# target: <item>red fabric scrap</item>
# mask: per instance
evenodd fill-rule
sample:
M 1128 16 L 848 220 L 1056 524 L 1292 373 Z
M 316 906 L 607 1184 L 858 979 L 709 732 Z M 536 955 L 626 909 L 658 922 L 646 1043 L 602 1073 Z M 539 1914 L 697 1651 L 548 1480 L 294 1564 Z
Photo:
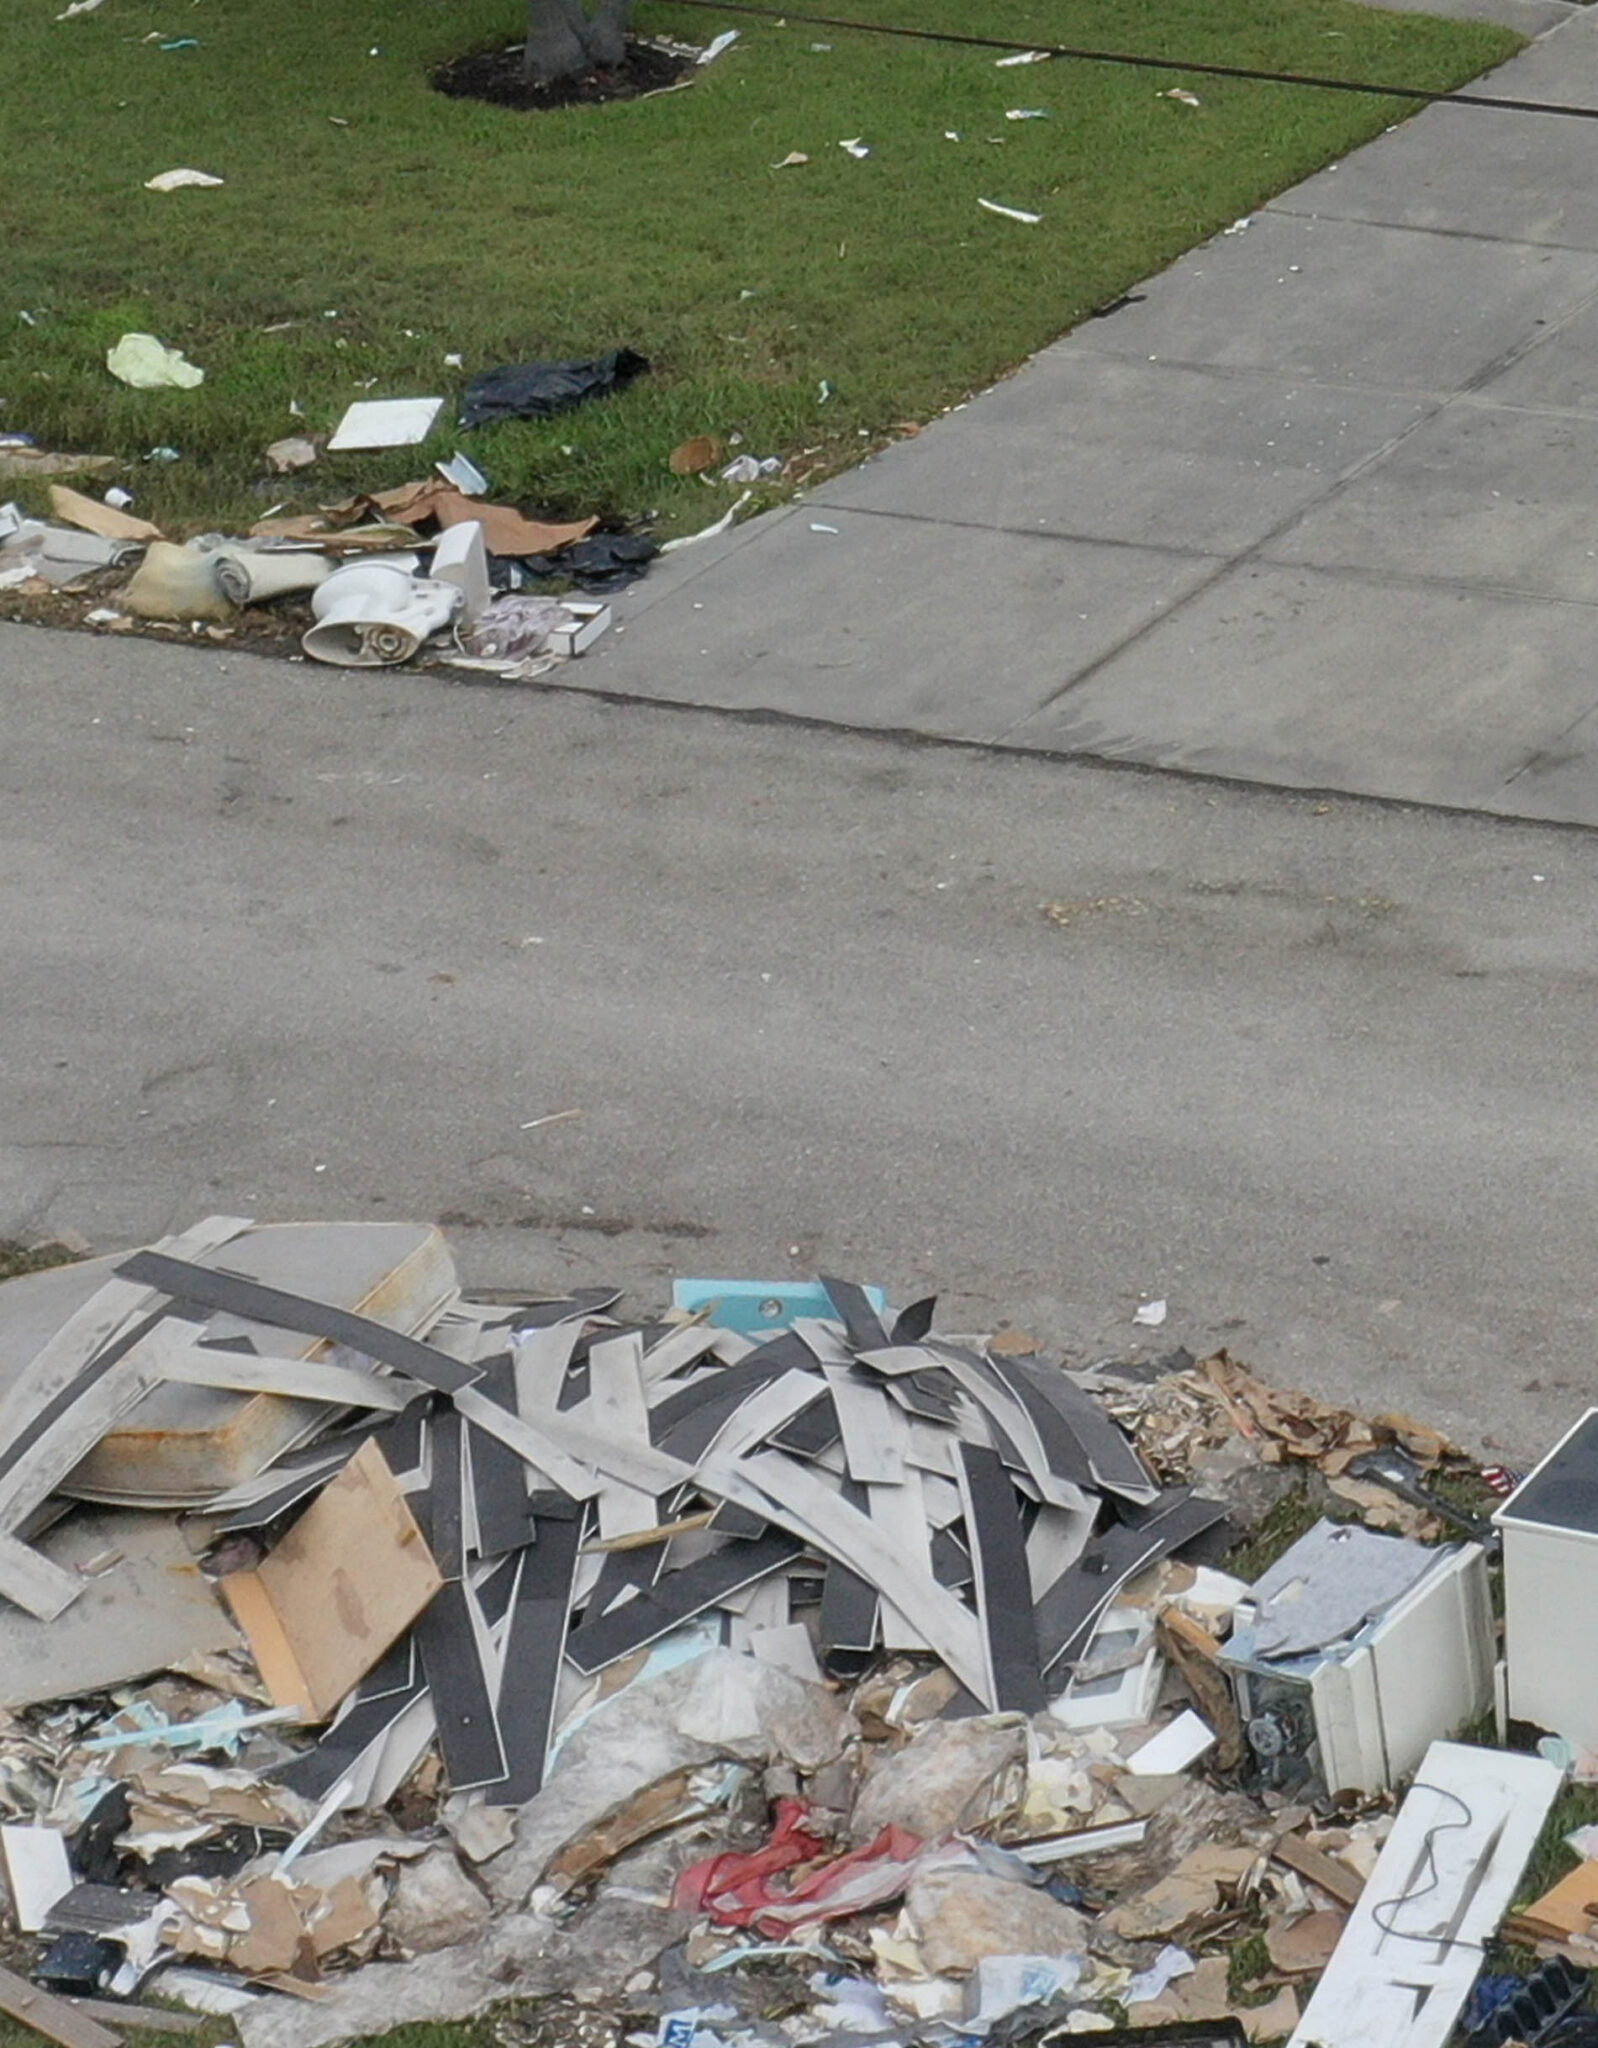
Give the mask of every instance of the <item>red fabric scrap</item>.
M 719 1924 L 747 1928 L 772 1937 L 824 1920 L 843 1917 L 901 1895 L 923 1846 L 919 1838 L 896 1826 L 887 1826 L 868 1844 L 844 1855 L 827 1858 L 828 1842 L 808 1824 L 806 1803 L 789 1798 L 777 1801 L 775 1830 L 761 1850 L 745 1854 L 725 1852 L 689 1867 L 679 1876 L 672 1896 L 675 1908 L 704 1911 Z M 828 1859 L 793 1885 L 779 1887 L 773 1880 L 820 1857 Z

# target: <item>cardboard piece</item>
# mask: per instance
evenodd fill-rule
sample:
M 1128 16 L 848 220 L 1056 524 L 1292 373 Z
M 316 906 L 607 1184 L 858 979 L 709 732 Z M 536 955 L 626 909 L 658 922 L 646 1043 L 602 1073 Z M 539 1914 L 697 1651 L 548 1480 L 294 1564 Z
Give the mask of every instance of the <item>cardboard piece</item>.
M 1282 1974 L 1289 1976 L 1318 1974 L 1326 1966 L 1341 1937 L 1345 1923 L 1343 1914 L 1331 1911 L 1317 1911 L 1290 1922 L 1269 1926 L 1266 1933 L 1267 1948 L 1273 1967 Z
M 360 502 L 373 508 L 383 519 L 414 528 L 432 519 L 444 528 L 475 521 L 482 526 L 485 545 L 492 555 L 516 557 L 551 554 L 593 532 L 599 522 L 593 518 L 564 525 L 530 520 L 513 507 L 482 503 L 437 476 L 374 495 Z
M 143 541 L 161 539 L 161 529 L 155 524 L 59 484 L 51 484 L 48 492 L 51 511 L 55 517 L 99 536 L 114 540 Z
M 298 1706 L 308 1721 L 325 1721 L 355 1685 L 428 1606 L 444 1582 L 415 1518 L 375 1442 L 367 1441 L 257 1569 L 228 1575 L 221 1584 L 245 1632 L 274 1705 Z
M 1526 1926 L 1549 1938 L 1557 1940 L 1575 1936 L 1591 1939 L 1598 1934 L 1598 1862 L 1587 1861 L 1582 1863 L 1532 1904 L 1522 1909 L 1517 1917 Z

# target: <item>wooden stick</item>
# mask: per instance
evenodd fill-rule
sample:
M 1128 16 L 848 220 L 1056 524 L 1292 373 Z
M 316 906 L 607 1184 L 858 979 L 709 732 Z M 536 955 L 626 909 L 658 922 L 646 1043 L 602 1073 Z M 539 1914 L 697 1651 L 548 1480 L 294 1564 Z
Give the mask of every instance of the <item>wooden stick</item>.
M 122 2037 L 65 2002 L 4 1968 L 0 1968 L 0 2010 L 34 2031 L 60 2044 L 62 2048 L 122 2048 Z
M 1278 1839 L 1271 1851 L 1272 1857 L 1307 1878 L 1342 1904 L 1351 1907 L 1357 1904 L 1364 1887 L 1364 1881 L 1350 1869 L 1291 1833 Z
M 79 2013 L 89 2018 L 143 2031 L 184 2033 L 203 2032 L 209 2024 L 207 2018 L 196 2013 L 182 2012 L 154 2006 L 85 1997 L 69 1997 L 65 2002 Z

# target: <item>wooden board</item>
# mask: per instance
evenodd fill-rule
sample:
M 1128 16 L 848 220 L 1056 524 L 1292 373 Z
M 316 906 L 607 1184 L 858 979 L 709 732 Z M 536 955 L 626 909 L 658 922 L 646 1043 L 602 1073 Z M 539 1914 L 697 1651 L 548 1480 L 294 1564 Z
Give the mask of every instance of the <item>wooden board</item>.
M 1352 1907 L 1357 1904 L 1364 1888 L 1364 1881 L 1350 1868 L 1291 1833 L 1278 1839 L 1271 1851 L 1272 1858 L 1299 1873 L 1342 1904 Z
M 88 2015 L 4 1968 L 0 1968 L 0 2010 L 30 2029 L 61 2044 L 61 2048 L 121 2048 L 121 2037 Z

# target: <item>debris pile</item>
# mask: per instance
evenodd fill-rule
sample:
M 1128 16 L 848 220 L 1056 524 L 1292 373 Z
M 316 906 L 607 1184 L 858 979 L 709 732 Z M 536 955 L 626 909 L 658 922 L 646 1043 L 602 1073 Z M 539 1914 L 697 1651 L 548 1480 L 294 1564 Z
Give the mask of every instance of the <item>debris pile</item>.
M 489 479 L 459 450 L 425 476 L 398 487 L 331 499 L 309 513 L 270 509 L 244 534 L 200 534 L 178 545 L 153 523 L 126 513 L 132 494 L 115 487 L 100 501 L 52 484 L 50 522 L 29 518 L 17 504 L 0 505 L 0 588 L 28 595 L 88 589 L 100 602 L 84 622 L 129 631 L 136 620 L 229 638 L 248 608 L 289 601 L 306 655 L 340 666 L 389 666 L 421 658 L 527 681 L 584 652 L 611 624 L 607 605 L 546 595 L 532 608 L 516 594 L 543 586 L 603 593 L 642 574 L 659 549 L 645 533 L 599 530 L 599 519 L 549 523 L 491 498 Z M 646 358 L 625 347 L 591 360 L 502 365 L 467 381 L 459 424 L 464 431 L 512 418 L 544 418 L 623 390 L 650 370 Z M 307 471 L 324 457 L 413 446 L 429 438 L 446 400 L 432 397 L 356 400 L 329 434 L 298 432 L 273 441 L 262 453 L 268 477 Z M 193 389 L 205 372 L 153 335 L 127 334 L 106 354 L 108 372 L 132 387 Z M 109 458 L 59 456 L 35 450 L 26 435 L 0 436 L 0 475 L 49 477 L 111 466 Z M 182 169 L 150 181 L 156 189 L 218 180 Z M 107 573 L 137 565 L 131 579 L 111 590 Z M 162 448 L 147 459 L 176 459 L 177 451 Z
M 438 478 L 331 505 L 317 514 L 263 519 L 245 536 L 203 535 L 181 545 L 165 540 L 158 527 L 59 486 L 50 487 L 55 521 L 30 520 L 15 504 L 0 505 L 0 590 L 74 590 L 98 578 L 94 594 L 111 599 L 86 614 L 86 622 L 126 630 L 137 620 L 230 638 L 246 609 L 284 600 L 308 599 L 309 621 L 300 642 L 312 658 L 342 666 L 390 666 L 419 657 L 526 681 L 583 652 L 610 624 L 610 607 L 596 600 L 517 594 L 528 579 L 554 578 L 598 589 L 640 572 L 657 550 L 644 535 L 596 535 L 592 520 L 561 527 L 533 522 L 511 507 L 478 503 Z M 102 572 L 135 566 L 133 575 L 115 590 L 101 592 Z M 299 444 L 274 443 L 279 466 L 296 466 Z
M 1486 1543 L 1389 1533 L 1376 1495 L 1452 1539 L 1431 1477 L 1466 1466 L 1442 1437 L 1399 1415 L 1370 1422 L 1266 1387 L 1224 1355 L 1061 1368 L 1019 1337 L 940 1337 L 929 1299 L 892 1313 L 874 1288 L 679 1281 L 669 1314 L 633 1324 L 608 1289 L 510 1302 L 465 1299 L 440 1234 L 408 1224 L 255 1225 L 221 1216 L 145 1250 L 33 1274 L 0 1287 L 0 1894 L 30 1980 L 0 1970 L 0 2009 L 70 2048 L 110 2048 L 150 1996 L 230 2015 L 247 2048 L 304 2048 L 528 1998 L 577 1997 L 661 2048 L 776 2048 L 844 2037 L 957 2041 L 1180 2024 L 1186 2039 L 1442 2045 L 1468 1999 L 1573 1755 L 1523 1755 L 1446 1740 L 1492 1707 L 1496 1656 Z M 1512 1923 L 1565 1971 L 1505 1990 L 1495 2027 L 1580 2002 L 1591 1884 L 1569 1881 Z M 1298 1516 L 1251 1584 L 1224 1568 L 1241 1537 L 1285 1504 Z M 1415 2011 L 1415 1943 L 1426 1945 L 1429 1997 Z

